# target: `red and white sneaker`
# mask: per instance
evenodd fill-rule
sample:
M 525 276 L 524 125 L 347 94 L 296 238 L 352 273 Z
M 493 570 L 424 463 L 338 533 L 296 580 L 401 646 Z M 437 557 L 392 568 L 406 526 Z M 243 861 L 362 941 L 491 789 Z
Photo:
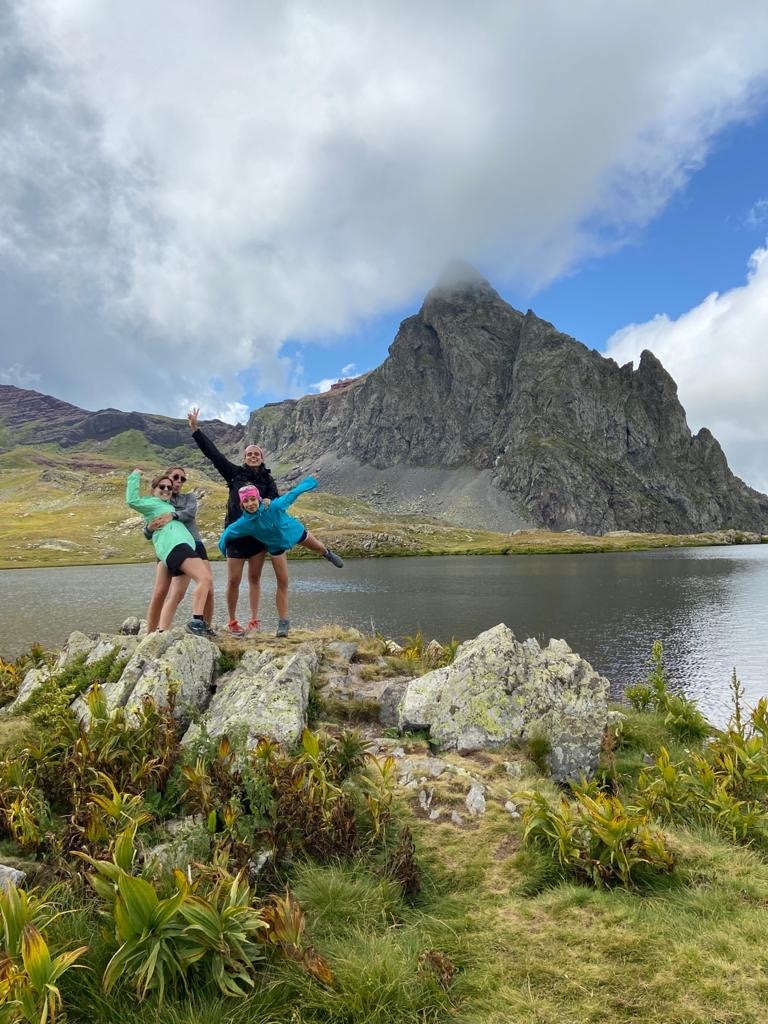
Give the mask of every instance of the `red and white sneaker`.
M 261 621 L 258 619 L 251 619 L 248 624 L 245 631 L 247 635 L 257 632 L 261 631 Z
M 231 635 L 237 637 L 241 637 L 245 636 L 246 630 L 241 626 L 237 620 L 232 620 L 227 624 L 226 631 Z

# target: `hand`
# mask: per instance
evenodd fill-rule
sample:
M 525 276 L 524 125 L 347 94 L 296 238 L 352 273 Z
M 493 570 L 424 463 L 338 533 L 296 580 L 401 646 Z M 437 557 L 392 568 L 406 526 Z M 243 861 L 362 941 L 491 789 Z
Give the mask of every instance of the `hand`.
M 198 423 L 199 411 L 200 413 L 199 407 L 193 407 L 189 412 L 187 417 L 192 433 L 199 429 Z
M 152 533 L 160 529 L 174 518 L 171 513 L 166 513 L 156 517 L 147 524 L 147 529 Z

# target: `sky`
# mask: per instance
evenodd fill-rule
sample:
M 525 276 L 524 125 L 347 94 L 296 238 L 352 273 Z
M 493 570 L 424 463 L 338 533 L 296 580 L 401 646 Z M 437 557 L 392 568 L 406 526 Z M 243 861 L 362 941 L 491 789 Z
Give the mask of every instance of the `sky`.
M 458 0 L 325 0 L 223 0 L 216 4 L 138 0 L 0 0 L 0 382 L 39 390 L 90 409 L 113 407 L 182 415 L 191 404 L 235 423 L 263 403 L 308 393 L 381 364 L 401 320 L 416 311 L 446 262 L 459 259 L 475 265 L 507 300 L 623 363 L 650 347 L 675 378 L 692 430 L 707 425 L 722 443 L 733 469 L 755 487 L 768 491 L 768 9 L 764 0 L 656 0 L 619 4 L 612 0 L 487 0 L 482 6 Z

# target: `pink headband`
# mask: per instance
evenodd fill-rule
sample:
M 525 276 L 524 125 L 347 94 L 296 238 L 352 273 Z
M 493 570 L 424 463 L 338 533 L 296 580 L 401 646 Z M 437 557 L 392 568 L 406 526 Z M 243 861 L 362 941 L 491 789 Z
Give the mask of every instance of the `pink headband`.
M 260 500 L 260 493 L 257 487 L 253 485 L 247 485 L 239 489 L 238 493 L 241 503 L 244 499 L 251 498 L 255 498 Z

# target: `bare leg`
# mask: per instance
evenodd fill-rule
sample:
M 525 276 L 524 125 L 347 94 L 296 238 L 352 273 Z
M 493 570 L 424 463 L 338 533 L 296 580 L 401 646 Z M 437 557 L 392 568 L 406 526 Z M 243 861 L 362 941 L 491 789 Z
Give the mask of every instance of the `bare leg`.
M 308 532 L 305 539 L 299 543 L 299 545 L 322 555 L 327 551 L 327 547 L 312 534 Z
M 248 576 L 249 598 L 251 617 L 251 621 L 258 619 L 261 592 L 260 583 L 261 575 L 266 555 L 266 551 L 252 556 L 248 559 Z
M 163 605 L 169 590 L 172 579 L 170 572 L 163 562 L 157 562 L 154 587 L 147 611 L 147 631 L 152 632 L 157 630 Z
M 161 613 L 161 617 L 163 621 L 167 621 L 170 627 L 172 623 L 179 605 L 184 597 L 187 591 L 190 579 L 186 574 L 181 576 L 173 577 L 168 594 L 164 603 Z
M 180 568 L 184 574 L 194 580 L 196 585 L 192 597 L 192 611 L 193 615 L 203 616 L 207 599 L 212 585 L 212 575 L 209 563 L 199 558 L 187 558 L 181 564 Z M 161 628 L 168 628 L 170 621 L 164 626 L 166 611 L 165 605 L 161 622 Z
M 227 557 L 227 574 L 226 601 L 229 619 L 231 621 L 236 619 L 237 606 L 240 586 L 245 562 L 245 559 Z
M 279 619 L 287 619 L 289 614 L 288 609 L 288 600 L 289 580 L 287 555 L 285 554 L 271 556 L 272 567 L 275 574 L 277 587 L 276 592 L 276 606 Z

